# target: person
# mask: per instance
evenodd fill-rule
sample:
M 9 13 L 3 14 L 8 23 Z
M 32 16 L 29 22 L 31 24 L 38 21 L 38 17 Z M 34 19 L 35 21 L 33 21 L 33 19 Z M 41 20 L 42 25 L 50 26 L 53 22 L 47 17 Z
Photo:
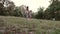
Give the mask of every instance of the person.
M 32 18 L 32 10 L 30 10 L 29 13 L 29 18 Z
M 29 12 L 29 7 L 27 6 L 25 13 L 25 17 L 28 18 L 29 18 L 29 14 L 28 16 Z

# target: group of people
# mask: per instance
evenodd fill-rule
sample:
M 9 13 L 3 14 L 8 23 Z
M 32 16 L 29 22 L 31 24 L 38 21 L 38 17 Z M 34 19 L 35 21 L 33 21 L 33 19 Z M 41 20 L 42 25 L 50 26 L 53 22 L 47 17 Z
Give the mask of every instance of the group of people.
M 27 18 L 32 18 L 32 10 L 29 10 L 29 7 L 27 5 L 25 12 L 24 10 L 25 15 L 23 15 Z
M 21 12 L 23 16 L 23 17 L 28 18 L 32 18 L 32 10 L 29 10 L 29 7 L 24 5 L 22 5 L 21 8 Z

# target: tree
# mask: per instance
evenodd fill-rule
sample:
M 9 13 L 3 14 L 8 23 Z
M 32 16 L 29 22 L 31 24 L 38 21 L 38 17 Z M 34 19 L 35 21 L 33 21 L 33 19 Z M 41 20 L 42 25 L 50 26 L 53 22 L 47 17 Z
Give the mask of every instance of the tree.
M 14 13 L 15 13 L 14 16 L 18 16 L 22 17 L 21 9 L 18 7 L 16 7 Z
M 0 0 L 0 15 L 4 14 L 3 13 L 4 4 L 4 0 Z
M 43 11 L 44 8 L 42 7 L 38 9 L 38 12 L 35 16 L 35 18 L 39 19 L 43 19 L 44 17 L 43 15 L 44 11 L 43 13 L 44 9 Z
M 45 11 L 45 16 L 46 14 L 45 18 L 50 19 L 54 18 L 57 19 L 58 15 L 59 13 L 60 15 L 60 1 L 58 0 L 51 0 L 52 3 L 51 4 Z M 59 19 L 59 18 L 58 17 L 58 19 Z
M 11 15 L 11 17 L 14 13 L 14 10 L 15 6 L 13 2 L 9 0 L 0 0 L 0 15 Z
M 8 12 L 10 16 L 13 16 L 14 14 L 15 6 L 13 2 L 12 1 L 8 1 L 6 4 L 5 10 L 6 8 L 5 14 Z

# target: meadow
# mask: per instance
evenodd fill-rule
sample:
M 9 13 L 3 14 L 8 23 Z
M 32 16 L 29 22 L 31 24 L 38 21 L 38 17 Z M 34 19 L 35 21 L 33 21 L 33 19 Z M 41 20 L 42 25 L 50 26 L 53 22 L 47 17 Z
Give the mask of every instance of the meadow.
M 60 21 L 49 20 L 37 19 L 32 19 L 28 18 L 28 19 L 20 17 L 15 17 L 11 16 L 13 17 L 9 16 L 0 16 L 0 34 L 5 34 L 3 33 L 7 34 L 11 34 L 15 33 L 18 34 L 16 33 L 24 34 L 24 33 L 28 34 L 29 32 L 33 32 L 33 34 L 60 34 Z

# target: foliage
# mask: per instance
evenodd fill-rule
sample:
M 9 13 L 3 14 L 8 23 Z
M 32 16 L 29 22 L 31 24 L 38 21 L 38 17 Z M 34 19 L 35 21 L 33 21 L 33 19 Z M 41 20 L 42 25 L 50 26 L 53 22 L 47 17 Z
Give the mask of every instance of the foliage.
M 38 12 L 35 16 L 35 18 L 39 19 L 43 19 L 44 12 L 43 11 L 44 8 L 42 7 L 38 9 Z
M 52 2 L 50 6 L 45 10 L 45 18 L 47 19 L 51 19 L 55 18 L 56 20 L 60 20 L 60 18 L 58 18 L 60 15 L 60 1 L 58 0 L 53 0 L 50 2 Z
M 18 7 L 16 7 L 15 11 L 14 9 L 15 13 L 14 16 L 18 16 L 22 17 L 21 9 Z
M 0 4 L 0 15 L 7 16 L 22 16 L 20 9 L 20 8 L 15 6 L 14 2 L 13 2 L 10 0 L 2 0 L 4 1 L 0 0 L 1 1 L 3 2 L 1 3 Z
M 53 20 L 53 18 L 56 20 L 60 20 L 60 1 L 58 0 L 51 0 L 51 3 L 48 8 L 44 11 L 44 8 L 43 7 L 39 8 L 37 14 L 36 13 L 35 18 L 42 19 L 48 19 Z

